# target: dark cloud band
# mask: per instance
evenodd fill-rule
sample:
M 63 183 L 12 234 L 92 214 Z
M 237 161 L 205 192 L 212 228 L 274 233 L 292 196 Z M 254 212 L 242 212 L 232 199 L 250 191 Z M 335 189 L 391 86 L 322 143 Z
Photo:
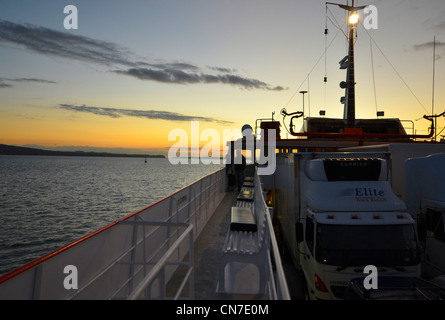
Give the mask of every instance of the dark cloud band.
M 27 24 L 18 24 L 7 21 L 0 20 L 0 41 L 13 43 L 24 46 L 30 50 L 42 54 L 71 59 L 108 65 L 120 64 L 129 65 L 133 65 L 127 58 L 129 53 L 123 48 L 113 43 L 104 41 L 97 40 L 87 37 L 56 31 L 48 28 L 35 26 Z
M 197 73 L 191 73 L 173 69 L 163 69 L 159 70 L 144 68 L 131 68 L 127 70 L 116 70 L 115 73 L 131 76 L 141 80 L 149 80 L 167 83 L 184 84 L 207 83 L 216 83 L 227 84 L 241 87 L 245 89 L 258 89 L 278 91 L 284 90 L 286 89 L 280 86 L 273 87 L 266 83 L 255 79 L 251 79 L 232 74 L 214 75 L 215 74 Z
M 156 110 L 133 110 L 116 108 L 100 107 L 81 105 L 64 104 L 60 104 L 59 107 L 66 110 L 78 112 L 84 112 L 104 116 L 115 118 L 119 118 L 125 116 L 137 117 L 142 118 L 159 120 L 178 121 L 194 121 L 215 122 L 220 124 L 227 125 L 232 124 L 233 122 L 221 120 L 213 118 L 205 117 L 183 115 L 178 113 Z
M 114 43 L 94 39 L 87 37 L 26 24 L 18 24 L 0 19 L 0 42 L 7 42 L 23 46 L 30 50 L 40 54 L 104 65 L 113 68 L 114 73 L 130 76 L 139 79 L 174 84 L 185 84 L 212 83 L 237 86 L 246 89 L 256 89 L 278 91 L 287 89 L 281 86 L 272 86 L 260 80 L 243 77 L 236 74 L 236 70 L 222 67 L 209 67 L 203 69 L 195 65 L 181 61 L 161 63 L 152 63 L 135 60 L 134 55 L 129 50 Z
M 51 84 L 56 84 L 57 82 L 44 79 L 32 78 L 0 78 L 0 88 L 9 88 L 14 86 L 9 82 L 17 82 L 21 83 L 30 82 L 36 83 Z
M 445 42 L 436 41 L 438 42 L 429 41 L 431 42 L 420 43 L 422 44 L 416 44 L 413 46 L 415 50 L 432 50 L 435 45 L 436 48 L 436 59 L 441 59 L 445 51 Z

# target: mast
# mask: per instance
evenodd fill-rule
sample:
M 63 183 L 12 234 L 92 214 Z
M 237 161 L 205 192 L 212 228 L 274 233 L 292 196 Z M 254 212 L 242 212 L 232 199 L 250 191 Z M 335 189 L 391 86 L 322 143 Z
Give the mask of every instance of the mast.
M 354 44 L 357 33 L 357 25 L 359 21 L 358 11 L 364 9 L 368 6 L 355 6 L 356 2 L 352 0 L 350 6 L 348 1 L 346 5 L 330 2 L 326 2 L 326 11 L 328 10 L 327 5 L 334 5 L 339 7 L 348 12 L 348 29 L 345 34 L 348 45 L 347 55 L 340 62 L 340 69 L 347 69 L 346 79 L 340 83 L 340 87 L 345 90 L 345 96 L 341 97 L 340 102 L 345 105 L 343 119 L 333 118 L 319 118 L 303 119 L 304 126 L 302 132 L 296 132 L 294 129 L 293 120 L 304 116 L 304 97 L 303 100 L 303 112 L 287 113 L 284 107 L 281 111 L 282 117 L 291 116 L 289 129 L 289 133 L 295 137 L 304 137 L 310 142 L 313 138 L 314 146 L 323 139 L 328 140 L 341 140 L 345 139 L 357 142 L 357 145 L 369 144 L 377 141 L 403 141 L 410 142 L 416 139 L 428 139 L 434 136 L 435 130 L 434 122 L 439 117 L 445 116 L 445 112 L 439 115 L 424 116 L 423 118 L 431 122 L 430 132 L 424 135 L 411 134 L 407 134 L 399 119 L 360 119 L 356 128 L 355 103 L 355 59 Z M 292 141 L 289 140 L 282 144 L 282 148 L 286 149 L 289 144 L 295 145 L 304 140 Z M 434 89 L 434 65 L 433 67 L 433 91 Z M 327 24 L 324 35 L 328 34 Z M 301 144 L 300 148 L 308 148 L 302 144 Z M 434 107 L 434 90 L 433 92 L 433 109 Z M 325 75 L 324 82 L 328 79 Z M 279 140 L 288 140 L 279 138 Z M 378 111 L 377 117 L 380 116 Z M 331 148 L 330 144 L 327 148 Z
M 345 94 L 346 98 L 344 110 L 344 118 L 346 121 L 347 127 L 355 127 L 355 81 L 354 58 L 354 32 L 356 24 L 350 24 L 349 37 L 348 64 L 346 83 L 347 83 L 346 92 Z M 354 0 L 352 0 L 352 7 L 354 4 Z
M 348 20 L 349 24 L 349 34 L 348 41 L 349 45 L 348 54 L 345 58 L 340 61 L 340 68 L 343 69 L 347 68 L 346 83 L 342 82 L 340 86 L 345 89 L 345 97 L 341 100 L 345 103 L 344 112 L 344 118 L 346 121 L 346 127 L 351 128 L 355 126 L 355 80 L 354 57 L 354 35 L 356 32 L 356 28 L 358 21 L 358 16 L 356 12 L 365 8 L 367 6 L 354 6 L 354 0 L 352 0 L 352 6 L 333 3 L 327 2 L 326 4 L 336 5 L 345 10 L 349 12 Z

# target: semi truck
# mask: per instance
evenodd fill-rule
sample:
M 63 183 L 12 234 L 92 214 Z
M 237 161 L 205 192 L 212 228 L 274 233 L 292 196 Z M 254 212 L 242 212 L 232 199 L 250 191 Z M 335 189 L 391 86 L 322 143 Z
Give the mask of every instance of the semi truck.
M 422 251 L 421 264 L 422 276 L 426 278 L 433 278 L 445 274 L 445 222 L 445 143 L 391 143 L 390 144 L 367 146 L 342 149 L 348 152 L 386 152 L 390 154 L 390 167 L 392 188 L 395 194 L 406 203 L 407 210 L 415 221 Z
M 362 276 L 366 266 L 373 266 L 377 271 L 379 276 L 420 276 L 420 249 L 414 221 L 407 211 L 405 203 L 396 196 L 391 188 L 389 161 L 390 157 L 389 153 L 299 153 L 277 154 L 277 162 L 275 174 L 264 180 L 264 187 L 274 189 L 275 217 L 279 221 L 280 234 L 289 251 L 294 265 L 305 278 L 307 297 L 311 299 L 342 299 L 350 280 Z

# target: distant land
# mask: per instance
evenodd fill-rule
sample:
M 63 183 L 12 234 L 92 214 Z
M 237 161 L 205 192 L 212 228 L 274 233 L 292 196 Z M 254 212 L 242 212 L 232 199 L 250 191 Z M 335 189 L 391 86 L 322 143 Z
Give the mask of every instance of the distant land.
M 165 158 L 164 155 L 135 154 L 131 154 L 111 153 L 105 152 L 83 151 L 60 151 L 46 150 L 35 148 L 23 147 L 15 146 L 0 144 L 0 155 L 35 155 L 58 156 L 84 156 L 107 157 L 126 157 L 149 158 Z

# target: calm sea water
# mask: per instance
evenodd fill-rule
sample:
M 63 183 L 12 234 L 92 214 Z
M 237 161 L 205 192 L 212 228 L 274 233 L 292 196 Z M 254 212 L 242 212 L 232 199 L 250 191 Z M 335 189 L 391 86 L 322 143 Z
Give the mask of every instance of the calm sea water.
M 147 158 L 147 163 L 141 158 L 70 157 L 48 156 L 0 156 L 0 275 L 5 273 L 71 242 L 142 208 L 192 183 L 198 179 L 219 169 L 223 165 L 171 165 L 167 159 Z

